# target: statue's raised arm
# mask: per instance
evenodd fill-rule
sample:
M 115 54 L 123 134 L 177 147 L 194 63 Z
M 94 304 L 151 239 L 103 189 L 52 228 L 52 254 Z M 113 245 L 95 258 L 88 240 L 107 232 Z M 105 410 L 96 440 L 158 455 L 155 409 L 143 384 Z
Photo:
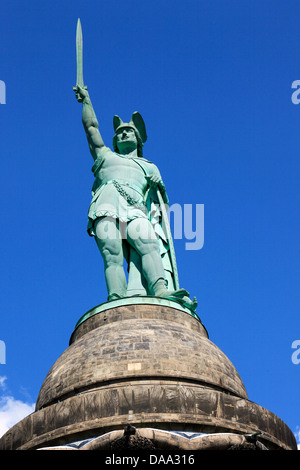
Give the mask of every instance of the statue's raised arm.
M 99 155 L 99 150 L 104 147 L 104 143 L 101 135 L 99 131 L 99 124 L 91 102 L 88 91 L 84 86 L 77 85 L 74 88 L 75 94 L 77 101 L 83 104 L 82 111 L 82 120 L 83 124 L 86 134 L 91 154 L 95 161 Z
M 77 71 L 77 76 L 76 85 L 73 89 L 78 102 L 83 103 L 82 114 L 82 121 L 86 133 L 90 151 L 95 161 L 98 158 L 100 151 L 104 146 L 103 140 L 99 131 L 99 126 L 89 95 L 87 88 L 84 84 L 83 75 L 83 46 L 82 31 L 80 19 L 78 18 L 76 34 L 76 49 Z

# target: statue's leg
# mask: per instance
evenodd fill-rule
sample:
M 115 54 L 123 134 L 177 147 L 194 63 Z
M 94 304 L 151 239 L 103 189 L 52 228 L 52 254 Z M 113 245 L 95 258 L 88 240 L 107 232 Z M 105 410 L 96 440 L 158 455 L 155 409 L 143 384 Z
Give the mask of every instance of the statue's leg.
M 141 258 L 141 263 L 143 274 L 147 282 L 149 290 L 156 296 L 159 290 L 165 289 L 165 273 L 160 253 L 159 244 L 151 224 L 147 219 L 142 218 L 138 218 L 129 222 L 127 228 L 127 239 L 131 246 L 133 246 Z
M 195 298 L 192 302 L 189 298 L 189 293 L 184 289 L 180 289 L 173 291 L 168 291 L 166 287 L 165 273 L 160 253 L 159 244 L 151 224 L 147 219 L 141 218 L 137 218 L 128 223 L 127 230 L 127 240 L 135 249 L 141 258 L 141 261 L 143 273 L 147 281 L 149 290 L 154 296 L 167 298 L 173 298 L 183 304 L 194 310 L 198 304 Z
M 105 277 L 108 294 L 108 301 L 126 296 L 127 283 L 123 266 L 123 257 L 122 238 L 118 223 L 114 218 L 104 217 L 97 220 L 95 224 L 95 238 L 104 262 Z

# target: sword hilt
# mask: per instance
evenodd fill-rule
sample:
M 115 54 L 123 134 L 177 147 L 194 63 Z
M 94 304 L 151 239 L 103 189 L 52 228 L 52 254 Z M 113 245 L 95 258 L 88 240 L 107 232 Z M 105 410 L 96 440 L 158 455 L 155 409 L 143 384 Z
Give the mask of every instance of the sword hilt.
M 79 87 L 85 90 L 87 90 L 87 86 L 83 85 L 84 86 L 81 86 L 77 84 L 77 85 L 73 87 L 73 91 L 75 92 L 76 98 L 78 102 L 83 102 L 84 97 L 83 99 L 79 94 L 78 89 L 78 87 Z

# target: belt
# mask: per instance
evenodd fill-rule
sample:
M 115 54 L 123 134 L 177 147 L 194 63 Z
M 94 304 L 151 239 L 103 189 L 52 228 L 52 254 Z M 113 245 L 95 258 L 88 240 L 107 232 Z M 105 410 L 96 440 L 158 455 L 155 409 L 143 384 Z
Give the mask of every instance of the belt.
M 137 191 L 143 198 L 144 194 L 142 191 L 142 189 L 133 183 L 129 183 L 125 180 L 120 179 L 116 180 L 109 180 L 105 182 L 103 182 L 97 189 L 97 193 L 99 189 L 105 185 L 112 184 L 116 185 L 115 184 L 117 183 L 123 186 L 129 187 L 130 188 L 136 191 Z

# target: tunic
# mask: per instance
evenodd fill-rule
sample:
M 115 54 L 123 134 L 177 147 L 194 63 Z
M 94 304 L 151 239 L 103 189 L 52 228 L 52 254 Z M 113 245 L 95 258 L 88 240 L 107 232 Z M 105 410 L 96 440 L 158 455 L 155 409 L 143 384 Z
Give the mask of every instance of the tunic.
M 91 236 L 95 235 L 93 228 L 95 220 L 101 217 L 110 216 L 122 222 L 128 222 L 136 218 L 140 217 L 148 219 L 147 209 L 145 203 L 145 198 L 147 190 L 149 186 L 146 176 L 150 176 L 155 175 L 160 177 L 159 169 L 152 162 L 140 157 L 129 157 L 115 153 L 107 147 L 102 147 L 100 155 L 95 162 L 92 169 L 95 179 L 92 191 L 92 199 L 88 213 L 88 232 Z

